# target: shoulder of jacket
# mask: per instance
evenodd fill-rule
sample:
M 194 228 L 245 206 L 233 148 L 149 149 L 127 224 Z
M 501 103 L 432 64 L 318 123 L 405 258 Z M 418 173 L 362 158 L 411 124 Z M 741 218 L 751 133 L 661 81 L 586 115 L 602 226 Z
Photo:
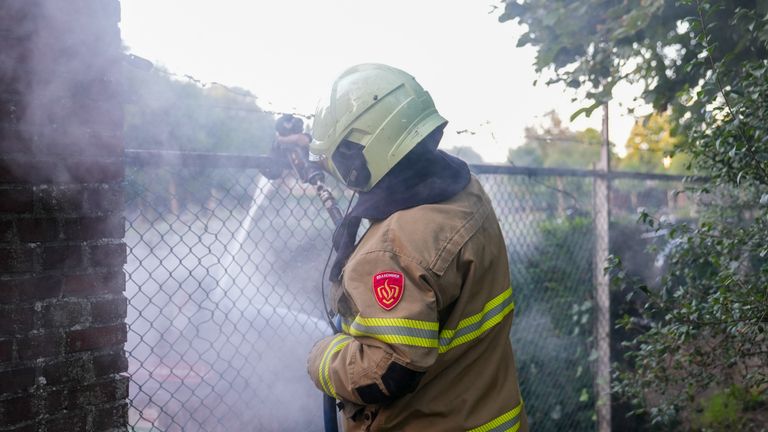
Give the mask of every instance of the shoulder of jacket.
M 442 275 L 459 250 L 478 229 L 489 214 L 493 214 L 491 203 L 477 179 L 473 176 L 467 188 L 449 200 L 439 203 L 423 205 L 397 212 L 385 220 L 374 223 L 361 241 L 357 253 L 362 254 L 385 251 L 418 264 L 422 267 L 438 275 Z

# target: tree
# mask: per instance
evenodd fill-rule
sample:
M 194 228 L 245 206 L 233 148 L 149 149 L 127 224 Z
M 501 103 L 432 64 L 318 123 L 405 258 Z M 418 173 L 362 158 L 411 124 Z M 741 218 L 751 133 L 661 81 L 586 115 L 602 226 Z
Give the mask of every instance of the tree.
M 701 217 L 696 223 L 670 224 L 645 213 L 641 219 L 651 228 L 667 231 L 671 248 L 663 254 L 668 267 L 658 290 L 637 286 L 645 304 L 641 318 L 621 320 L 626 329 L 635 331 L 637 336 L 629 345 L 633 366 L 617 370 L 617 391 L 650 416 L 657 427 L 715 430 L 757 430 L 768 421 L 764 414 L 768 396 L 768 190 L 768 29 L 767 0 L 658 0 L 636 1 L 594 0 L 567 1 L 528 0 L 524 3 L 508 1 L 500 21 L 517 19 L 528 28 L 517 44 L 537 46 L 536 68 L 555 72 L 551 82 L 562 82 L 583 92 L 590 103 L 574 115 L 589 113 L 609 99 L 614 85 L 623 79 L 643 84 L 643 98 L 659 112 L 670 110 L 671 134 L 686 137 L 676 143 L 675 152 L 688 154 L 694 172 L 708 177 L 690 185 L 694 195 L 703 199 Z M 624 279 L 619 256 L 613 264 L 617 283 L 633 283 Z
M 551 111 L 546 114 L 548 122 L 539 127 L 529 126 L 525 128 L 525 140 L 524 144 L 509 151 L 508 161 L 513 164 L 521 166 L 573 168 L 590 169 L 599 159 L 599 152 L 602 139 L 600 133 L 591 127 L 583 131 L 573 131 L 567 128 L 555 111 Z
M 271 115 L 262 111 L 255 103 L 255 97 L 245 90 L 213 86 L 203 87 L 195 83 L 176 80 L 160 68 L 139 69 L 134 67 L 125 67 L 124 72 L 125 115 L 124 134 L 127 149 L 163 150 L 247 154 L 264 154 L 269 151 L 274 135 L 274 119 Z M 205 202 L 220 191 L 230 190 L 238 178 L 219 169 L 211 172 L 209 176 L 200 176 L 197 169 L 189 168 L 173 170 L 164 170 L 136 168 L 128 172 L 129 190 L 135 190 L 138 198 L 155 197 L 152 206 L 161 211 L 178 212 L 182 200 Z M 251 177 L 255 173 L 245 173 Z
M 242 89 L 229 89 L 222 86 L 203 87 L 191 82 L 184 82 L 173 79 L 161 69 L 143 70 L 127 67 L 125 71 L 125 90 L 126 98 L 125 121 L 126 148 L 139 149 L 198 151 L 225 153 L 262 154 L 268 152 L 274 136 L 272 115 L 265 113 L 256 105 L 254 96 Z
M 690 159 L 683 154 L 674 155 L 674 149 L 681 145 L 681 136 L 672 134 L 672 126 L 667 113 L 654 113 L 649 116 L 636 122 L 625 145 L 626 155 L 616 161 L 616 168 L 619 170 L 656 173 L 681 174 L 686 173 L 686 166 Z
M 587 0 L 571 1 L 529 0 L 524 3 L 507 1 L 499 21 L 518 20 L 528 28 L 517 42 L 518 46 L 532 45 L 538 48 L 535 65 L 539 72 L 549 68 L 556 74 L 548 83 L 561 82 L 571 87 L 585 90 L 586 94 L 594 103 L 578 113 L 588 113 L 610 98 L 612 89 L 619 80 L 626 79 L 643 83 L 645 100 L 661 111 L 669 105 L 680 107 L 684 102 L 677 93 L 697 89 L 704 77 L 713 82 L 718 77 L 722 83 L 730 83 L 747 74 L 740 67 L 743 63 L 768 58 L 768 49 L 764 43 L 767 36 L 763 18 L 768 10 L 768 2 L 764 0 L 696 1 L 649 0 L 644 1 Z M 712 76 L 713 63 L 700 58 L 701 53 L 709 53 L 720 64 L 718 76 Z M 718 31 L 709 31 L 704 39 L 702 29 L 708 26 Z

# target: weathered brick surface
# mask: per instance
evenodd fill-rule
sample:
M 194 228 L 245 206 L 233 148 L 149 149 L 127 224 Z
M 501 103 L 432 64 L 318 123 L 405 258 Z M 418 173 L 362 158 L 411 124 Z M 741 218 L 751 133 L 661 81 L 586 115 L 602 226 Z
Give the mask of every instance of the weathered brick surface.
M 91 304 L 91 322 L 95 325 L 103 325 L 119 323 L 123 321 L 127 311 L 127 299 L 121 295 L 119 296 L 95 300 Z
M 31 187 L 21 186 L 20 187 L 6 188 L 0 188 L 0 214 L 8 213 L 13 214 L 26 214 L 32 212 L 34 203 L 33 196 L 33 191 Z
M 98 377 L 126 372 L 128 369 L 128 361 L 122 352 L 116 352 L 114 353 L 109 353 L 95 356 L 92 361 L 94 374 L 97 378 Z
M 58 332 L 48 332 L 50 333 L 40 334 L 24 337 L 20 337 L 16 339 L 17 350 L 17 354 L 20 360 L 33 360 L 45 358 L 49 358 L 59 356 L 63 353 L 62 342 L 64 337 Z
M 10 425 L 23 422 L 29 420 L 34 419 L 37 413 L 35 401 L 30 395 L 20 396 L 0 401 L 0 425 Z
M 15 273 L 28 272 L 33 270 L 33 249 L 23 246 L 17 247 L 0 247 L 0 273 L 10 274 Z
M 0 184 L 6 183 L 11 184 L 23 183 L 32 184 L 59 183 L 66 183 L 68 179 L 68 172 L 65 166 L 55 160 L 31 160 L 15 157 L 17 158 L 6 158 L 0 159 Z
M 31 306 L 22 306 L 15 305 L 11 306 L 0 306 L 0 337 L 10 337 L 24 335 L 30 332 L 34 329 L 34 308 Z
M 78 383 L 87 382 L 93 379 L 92 362 L 90 358 L 84 357 L 75 357 L 69 359 L 55 360 L 43 366 L 42 373 L 47 385 L 57 385 L 73 381 Z
M 127 333 L 126 326 L 123 324 L 101 327 L 91 327 L 86 329 L 67 332 L 66 343 L 66 352 L 89 351 L 99 348 L 103 348 L 126 343 Z
M 82 386 L 76 388 L 72 390 L 73 398 L 79 401 L 79 405 L 93 405 L 102 402 L 110 401 L 114 402 L 126 399 L 128 395 L 128 377 L 122 376 L 117 379 L 111 379 L 98 381 Z
M 57 298 L 61 295 L 62 289 L 62 277 L 55 275 L 42 275 L 40 276 L 27 276 L 22 278 L 12 279 L 0 279 L 0 304 L 27 303 L 53 298 Z
M 97 245 L 89 247 L 91 266 L 96 267 L 115 267 L 122 268 L 126 261 L 127 254 L 125 243 L 120 243 L 118 244 L 113 244 Z
M 66 167 L 70 176 L 70 180 L 75 183 L 110 183 L 119 182 L 124 179 L 124 164 L 122 160 L 106 161 L 95 166 L 91 161 L 85 160 L 69 162 Z
M 35 190 L 35 205 L 40 213 L 59 216 L 65 215 L 78 217 L 82 215 L 85 207 L 85 197 L 88 190 L 83 186 L 62 186 L 60 187 L 40 187 Z
M 20 242 L 51 242 L 60 238 L 60 223 L 57 218 L 25 218 L 16 220 L 17 237 Z
M 105 216 L 88 218 L 68 218 L 63 221 L 63 235 L 66 240 L 80 240 L 84 241 L 102 239 L 120 239 L 124 237 L 125 231 L 125 221 L 121 214 L 113 214 L 109 216 Z
M 81 431 L 87 431 L 88 416 L 87 412 L 79 412 L 69 413 L 50 418 L 46 418 L 43 422 L 46 431 L 50 432 Z
M 0 339 L 0 364 L 3 363 L 10 362 L 13 357 L 13 340 L 9 338 L 5 339 Z
M 73 245 L 56 245 L 43 247 L 41 252 L 41 268 L 44 270 L 78 270 L 83 266 L 85 261 L 83 247 L 78 244 Z
M 27 423 L 27 424 L 23 424 L 14 426 L 9 429 L 7 429 L 7 432 L 35 432 L 40 430 L 35 423 Z
M 109 293 L 119 293 L 124 291 L 125 287 L 125 273 L 121 270 L 102 273 L 96 273 L 68 275 L 64 277 L 63 286 L 63 292 L 65 296 L 80 296 L 95 295 Z
M 94 430 L 109 430 L 113 428 L 119 428 L 127 421 L 128 409 L 128 403 L 122 402 L 115 405 L 97 409 L 94 418 Z
M 55 387 L 48 387 L 37 399 L 42 411 L 47 412 L 58 412 L 77 408 L 77 401 L 70 397 L 69 396 L 69 388 L 65 386 L 59 386 Z
M 16 236 L 16 232 L 14 220 L 0 220 L 0 243 L 9 242 L 13 240 Z
M 122 213 L 124 206 L 124 200 L 122 186 L 106 185 L 100 187 L 88 189 L 85 194 L 85 210 L 86 214 L 95 215 Z
M 20 390 L 24 390 L 34 385 L 35 381 L 35 369 L 31 367 L 23 367 L 25 368 L 11 369 L 0 372 L 0 394 L 11 394 Z
M 103 431 L 126 430 L 128 382 L 123 374 L 128 367 L 123 348 L 126 338 L 123 264 L 125 260 L 123 205 L 124 164 L 123 159 L 121 82 L 122 50 L 118 26 L 120 9 L 119 0 L 2 0 L 0 8 L 0 151 L 0 431 Z
M 49 329 L 56 328 L 64 328 L 68 329 L 78 325 L 90 322 L 90 312 L 87 302 L 63 300 L 46 304 L 41 307 L 41 314 L 40 323 L 41 327 Z
M 4 116 L 8 115 L 7 111 L 11 111 L 11 117 L 0 117 L 4 121 L 0 123 L 0 136 L 3 140 L 0 144 L 2 149 L 7 156 L 13 154 L 20 155 L 29 150 L 26 142 L 21 137 L 21 132 L 15 123 L 19 121 L 13 117 L 23 109 L 18 102 L 14 105 L 7 101 L 0 102 L 5 109 L 0 114 Z

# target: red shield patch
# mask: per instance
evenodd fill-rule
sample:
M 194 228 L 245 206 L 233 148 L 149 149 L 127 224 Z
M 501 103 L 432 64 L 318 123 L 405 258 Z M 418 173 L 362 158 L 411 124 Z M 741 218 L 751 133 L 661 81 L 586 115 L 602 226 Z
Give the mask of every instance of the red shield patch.
M 391 310 L 397 305 L 402 297 L 404 289 L 404 278 L 402 273 L 389 271 L 377 273 L 373 278 L 373 291 L 375 299 L 382 308 L 386 310 Z

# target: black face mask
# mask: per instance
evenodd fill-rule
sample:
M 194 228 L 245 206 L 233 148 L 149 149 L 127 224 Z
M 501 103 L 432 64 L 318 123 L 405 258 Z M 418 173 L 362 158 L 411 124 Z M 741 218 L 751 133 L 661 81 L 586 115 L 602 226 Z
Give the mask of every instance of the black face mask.
M 397 211 L 425 204 L 440 202 L 451 198 L 463 190 L 470 181 L 470 173 L 467 165 L 459 159 L 437 150 L 430 140 L 425 140 L 418 145 L 399 162 L 369 191 L 359 193 L 359 197 L 353 208 L 348 212 L 334 238 L 334 247 L 338 254 L 331 269 L 330 280 L 337 282 L 340 278 L 342 269 L 355 247 L 356 236 L 362 217 L 373 221 L 385 219 Z
M 360 189 L 366 186 L 369 182 L 371 178 L 371 173 L 367 166 L 363 151 L 364 147 L 357 143 L 347 140 L 343 140 L 339 145 L 332 155 L 332 160 L 337 170 L 348 186 L 354 189 Z

